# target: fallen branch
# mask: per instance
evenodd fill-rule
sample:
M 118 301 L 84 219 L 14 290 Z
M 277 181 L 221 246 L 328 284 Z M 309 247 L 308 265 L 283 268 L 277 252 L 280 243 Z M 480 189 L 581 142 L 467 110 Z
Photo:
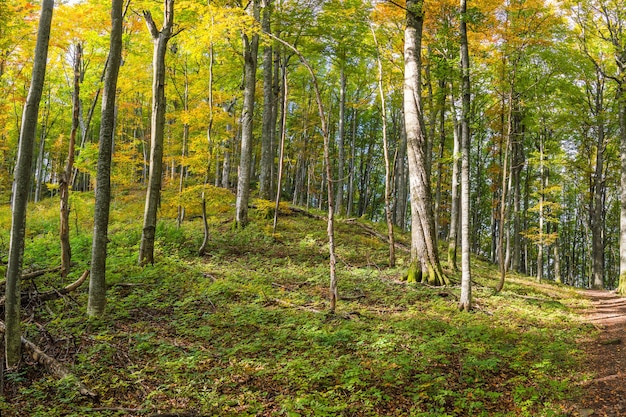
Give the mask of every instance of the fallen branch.
M 91 408 L 83 409 L 84 412 L 96 412 L 111 411 L 116 412 L 137 413 L 141 413 L 147 411 L 144 409 L 138 408 L 116 407 L 100 407 L 98 408 Z
M 344 223 L 358 226 L 369 234 L 381 240 L 386 243 L 389 243 L 389 237 L 379 232 L 373 228 L 365 224 L 359 222 L 355 219 L 351 218 L 351 219 L 340 220 Z M 395 248 L 409 252 L 410 248 L 403 244 L 399 242 L 394 242 L 394 246 Z
M 75 290 L 81 286 L 86 280 L 89 275 L 90 271 L 86 269 L 79 278 L 79 279 L 63 288 L 58 290 L 53 290 L 40 294 L 36 294 L 36 298 L 42 301 L 48 301 L 59 298 Z
M 624 376 L 624 373 L 619 373 L 610 375 L 603 377 L 597 378 L 589 381 L 584 385 L 588 385 L 594 383 L 603 382 L 621 378 Z
M 297 305 L 283 300 L 277 299 L 271 299 L 271 301 L 275 302 L 275 303 L 286 307 L 295 308 L 297 309 L 315 313 L 326 313 L 323 311 L 319 310 L 309 307 Z
M 73 381 L 80 394 L 92 398 L 98 398 L 97 394 L 90 390 L 74 375 L 69 370 L 69 369 L 57 360 L 43 352 L 36 344 L 21 336 L 21 343 L 24 349 L 30 356 L 34 360 L 45 368 L 53 375 L 60 379 L 67 378 Z M 3 336 L 5 332 L 5 326 L 4 322 L 0 321 L 0 332 Z
M 289 211 L 297 213 L 303 215 L 309 218 L 312 218 L 318 220 L 322 220 L 326 221 L 328 219 L 324 216 L 318 215 L 310 212 L 308 211 L 295 206 L 289 206 Z
M 22 280 L 31 280 L 40 276 L 44 275 L 48 273 L 56 272 L 60 271 L 61 267 L 60 266 L 52 268 L 46 269 L 44 269 L 22 274 L 21 277 Z M 4 286 L 6 283 L 6 279 L 2 279 L 1 281 L 0 279 L 0 286 Z

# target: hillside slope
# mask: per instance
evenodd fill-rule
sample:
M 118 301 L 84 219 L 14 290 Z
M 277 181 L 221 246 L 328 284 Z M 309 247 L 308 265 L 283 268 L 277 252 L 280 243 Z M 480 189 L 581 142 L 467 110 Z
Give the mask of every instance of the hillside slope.
M 180 228 L 170 219 L 180 199 L 166 192 L 157 233 L 156 265 L 137 267 L 142 193 L 126 189 L 118 193 L 113 205 L 108 266 L 108 301 L 106 317 L 97 320 L 85 318 L 86 287 L 55 301 L 31 303 L 24 308 L 25 335 L 69 367 L 88 387 L 100 395 L 97 401 L 79 396 L 71 380 L 58 380 L 26 361 L 19 370 L 6 371 L 5 394 L 0 404 L 3 416 L 144 416 L 152 414 L 242 416 L 548 416 L 565 415 L 578 398 L 580 382 L 590 377 L 582 371 L 585 357 L 577 343 L 595 329 L 582 320 L 581 311 L 590 303 L 572 289 L 511 275 L 500 295 L 492 295 L 498 270 L 478 260 L 473 261 L 475 312 L 457 312 L 458 289 L 407 284 L 401 280 L 408 254 L 400 251 L 397 269 L 387 268 L 387 245 L 360 226 L 340 221 L 337 226 L 339 301 L 337 315 L 326 314 L 328 275 L 325 222 L 282 208 L 277 234 L 272 235 L 267 205 L 259 201 L 246 230 L 233 230 L 231 197 L 221 193 L 210 207 L 210 241 L 206 256 L 196 256 L 203 237 L 197 201 L 190 197 L 185 200 L 189 218 Z M 58 265 L 57 201 L 52 199 L 31 207 L 24 269 L 35 270 Z M 89 266 L 92 194 L 72 194 L 72 241 L 75 279 Z M 64 285 L 54 272 L 24 283 L 23 291 L 44 291 Z M 8 206 L 0 207 L 0 252 L 4 260 L 9 243 L 5 225 L 10 216 Z M 399 235 L 399 241 L 408 244 L 408 236 Z M 385 227 L 369 224 L 383 233 Z

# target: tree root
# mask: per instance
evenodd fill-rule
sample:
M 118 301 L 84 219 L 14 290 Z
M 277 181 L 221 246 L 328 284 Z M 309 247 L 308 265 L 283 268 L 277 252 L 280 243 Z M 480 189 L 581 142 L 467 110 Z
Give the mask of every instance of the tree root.
M 71 373 L 67 367 L 54 358 L 43 352 L 36 344 L 21 336 L 21 342 L 24 352 L 27 352 L 31 358 L 41 365 L 54 376 L 60 379 L 67 378 L 72 381 L 82 396 L 83 395 L 92 398 L 98 398 L 98 395 L 85 386 L 76 376 Z M 4 322 L 0 321 L 0 334 L 4 335 L 5 330 L 5 326 Z

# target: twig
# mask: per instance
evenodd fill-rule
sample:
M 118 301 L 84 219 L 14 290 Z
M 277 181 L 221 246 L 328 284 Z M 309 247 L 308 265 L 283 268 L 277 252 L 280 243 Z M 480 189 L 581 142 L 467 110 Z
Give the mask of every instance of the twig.
M 118 411 L 132 413 L 141 413 L 147 411 L 144 409 L 138 408 L 116 407 L 100 407 L 98 408 L 91 408 L 83 409 L 84 412 L 93 412 L 114 411 Z

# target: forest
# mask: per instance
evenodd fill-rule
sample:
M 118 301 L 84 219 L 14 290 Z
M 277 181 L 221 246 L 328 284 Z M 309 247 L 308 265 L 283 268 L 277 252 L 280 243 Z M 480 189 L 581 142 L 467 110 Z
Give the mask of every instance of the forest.
M 619 296 L 626 294 L 626 9 L 619 0 L 440 0 L 40 0 L 0 0 L 0 254 L 3 355 L 0 383 L 0 413 L 11 416 L 102 415 L 342 415 L 489 416 L 626 415 L 619 402 L 623 364 L 601 375 L 620 353 L 625 305 Z M 614 316 L 593 315 L 606 309 Z

